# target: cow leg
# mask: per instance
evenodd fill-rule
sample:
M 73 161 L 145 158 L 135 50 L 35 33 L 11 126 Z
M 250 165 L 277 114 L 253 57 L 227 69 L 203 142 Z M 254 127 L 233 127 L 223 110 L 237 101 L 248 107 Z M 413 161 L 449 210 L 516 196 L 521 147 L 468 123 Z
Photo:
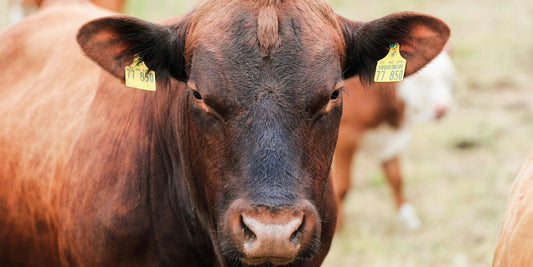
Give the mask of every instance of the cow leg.
M 393 192 L 396 206 L 399 209 L 405 201 L 405 198 L 403 194 L 403 183 L 401 174 L 399 158 L 394 156 L 393 158 L 386 160 L 382 163 L 382 167 L 385 173 L 388 182 Z
M 415 230 L 419 228 L 421 224 L 418 216 L 416 211 L 413 206 L 406 201 L 403 191 L 403 184 L 400 166 L 400 161 L 398 157 L 394 157 L 387 160 L 382 163 L 382 167 L 385 173 L 388 182 L 392 189 L 395 201 L 396 207 L 398 210 L 398 219 L 401 224 L 405 227 L 411 230 Z

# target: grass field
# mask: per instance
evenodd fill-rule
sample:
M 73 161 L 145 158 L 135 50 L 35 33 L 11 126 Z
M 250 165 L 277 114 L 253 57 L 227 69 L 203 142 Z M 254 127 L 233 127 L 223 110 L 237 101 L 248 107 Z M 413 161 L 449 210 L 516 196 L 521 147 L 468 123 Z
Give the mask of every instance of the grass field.
M 454 110 L 443 122 L 423 125 L 417 129 L 409 149 L 404 153 L 403 164 L 406 181 L 406 193 L 418 211 L 424 226 L 416 232 L 405 231 L 397 225 L 391 195 L 375 160 L 361 155 L 356 159 L 356 174 L 353 178 L 354 186 L 347 200 L 345 229 L 336 236 L 330 253 L 323 266 L 490 266 L 497 236 L 505 209 L 507 196 L 512 182 L 533 143 L 533 67 L 533 2 L 529 0 L 473 0 L 469 1 L 449 0 L 411 0 L 376 1 L 332 0 L 335 9 L 345 17 L 366 21 L 394 12 L 407 10 L 429 13 L 444 19 L 452 28 L 453 59 L 459 72 L 455 90 L 456 105 Z M 128 3 L 127 13 L 156 21 L 172 14 L 180 14 L 193 6 L 193 2 L 164 0 L 154 1 L 133 0 Z M 5 0 L 0 0 L 0 8 L 5 8 Z
M 443 122 L 425 125 L 417 129 L 412 144 L 404 154 L 403 160 L 407 194 L 420 213 L 423 224 L 423 228 L 415 232 L 406 232 L 395 224 L 395 214 L 390 193 L 376 162 L 363 156 L 357 157 L 355 184 L 345 209 L 347 226 L 335 239 L 325 266 L 490 266 L 497 236 L 505 208 L 507 196 L 512 182 L 533 143 L 533 93 L 532 88 L 533 76 L 527 66 L 533 59 L 533 2 L 521 0 L 507 1 L 426 1 L 422 0 L 400 1 L 366 1 L 356 4 L 352 0 L 334 1 L 337 11 L 347 17 L 368 20 L 393 12 L 405 10 L 419 11 L 435 15 L 447 21 L 452 29 L 453 58 L 458 70 L 458 77 L 455 93 L 457 104 L 454 111 Z
M 368 20 L 393 12 L 404 10 L 420 11 L 441 17 L 450 24 L 452 31 L 453 58 L 458 70 L 458 77 L 455 93 L 457 104 L 454 111 L 441 123 L 424 125 L 417 130 L 411 145 L 403 158 L 407 194 L 420 213 L 424 225 L 418 232 L 407 232 L 397 226 L 390 193 L 376 162 L 363 156 L 357 157 L 355 184 L 345 209 L 347 226 L 336 238 L 325 266 L 490 266 L 497 236 L 506 204 L 506 199 L 512 182 L 533 143 L 533 76 L 527 66 L 533 59 L 533 2 L 521 0 L 509 1 L 425 1 L 421 0 L 403 1 L 368 1 L 358 4 L 346 0 L 334 2 L 337 11 L 347 17 Z

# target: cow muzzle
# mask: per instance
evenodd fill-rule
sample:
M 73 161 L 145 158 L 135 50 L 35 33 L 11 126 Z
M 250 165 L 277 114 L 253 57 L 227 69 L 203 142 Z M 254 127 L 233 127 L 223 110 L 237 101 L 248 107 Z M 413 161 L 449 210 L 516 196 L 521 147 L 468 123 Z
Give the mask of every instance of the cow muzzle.
M 316 209 L 311 205 L 309 201 L 301 201 L 294 205 L 289 206 L 275 207 L 263 205 L 251 205 L 242 200 L 237 200 L 230 207 L 228 211 L 227 222 L 230 233 L 231 239 L 236 247 L 245 256 L 241 258 L 242 262 L 249 265 L 257 265 L 269 262 L 275 265 L 284 265 L 293 261 L 303 253 L 307 257 L 314 252 L 313 245 L 313 241 L 318 240 L 320 233 L 320 225 Z

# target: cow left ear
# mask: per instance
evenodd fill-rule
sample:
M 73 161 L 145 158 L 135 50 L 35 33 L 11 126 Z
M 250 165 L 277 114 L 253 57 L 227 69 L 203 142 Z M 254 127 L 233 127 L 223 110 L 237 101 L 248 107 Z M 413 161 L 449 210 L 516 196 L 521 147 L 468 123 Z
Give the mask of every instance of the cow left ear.
M 175 24 L 168 26 L 152 23 L 128 16 L 114 16 L 97 19 L 89 22 L 80 28 L 77 37 L 77 41 L 86 55 L 104 69 L 118 78 L 124 81 L 125 67 L 131 65 L 137 54 L 148 68 L 156 72 L 158 80 L 168 79 L 169 75 L 184 82 L 187 78 L 185 67 L 185 40 L 190 24 L 188 16 Z
M 361 81 L 372 82 L 377 62 L 388 54 L 389 44 L 400 43 L 400 53 L 407 60 L 406 67 L 405 76 L 412 74 L 431 61 L 434 57 L 438 55 L 445 45 L 450 35 L 450 30 L 446 23 L 435 17 L 418 13 L 407 12 L 393 14 L 367 23 L 355 22 L 342 17 L 338 15 L 338 21 L 343 33 L 346 44 L 346 56 L 344 72 L 344 77 L 348 78 L 359 74 Z

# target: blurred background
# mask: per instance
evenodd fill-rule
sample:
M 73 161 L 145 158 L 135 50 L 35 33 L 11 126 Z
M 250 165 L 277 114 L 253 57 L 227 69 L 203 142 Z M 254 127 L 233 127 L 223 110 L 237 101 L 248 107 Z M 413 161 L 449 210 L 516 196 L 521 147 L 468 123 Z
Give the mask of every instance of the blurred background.
M 402 156 L 402 162 L 406 195 L 417 209 L 423 225 L 418 231 L 408 231 L 397 224 L 392 195 L 376 160 L 364 155 L 358 155 L 354 169 L 353 186 L 345 205 L 345 228 L 336 235 L 325 266 L 490 266 L 510 187 L 533 144 L 533 1 L 527 0 L 416 0 L 374 1 L 330 0 L 338 14 L 354 20 L 368 21 L 398 11 L 416 11 L 431 14 L 441 18 L 451 26 L 452 57 L 458 73 L 454 93 L 456 103 L 454 109 L 443 121 L 424 124 L 416 129 L 410 145 Z M 153 21 L 189 11 L 196 5 L 196 1 L 144 0 L 127 0 L 125 13 Z M 7 0 L 0 0 L 0 30 L 7 26 Z

